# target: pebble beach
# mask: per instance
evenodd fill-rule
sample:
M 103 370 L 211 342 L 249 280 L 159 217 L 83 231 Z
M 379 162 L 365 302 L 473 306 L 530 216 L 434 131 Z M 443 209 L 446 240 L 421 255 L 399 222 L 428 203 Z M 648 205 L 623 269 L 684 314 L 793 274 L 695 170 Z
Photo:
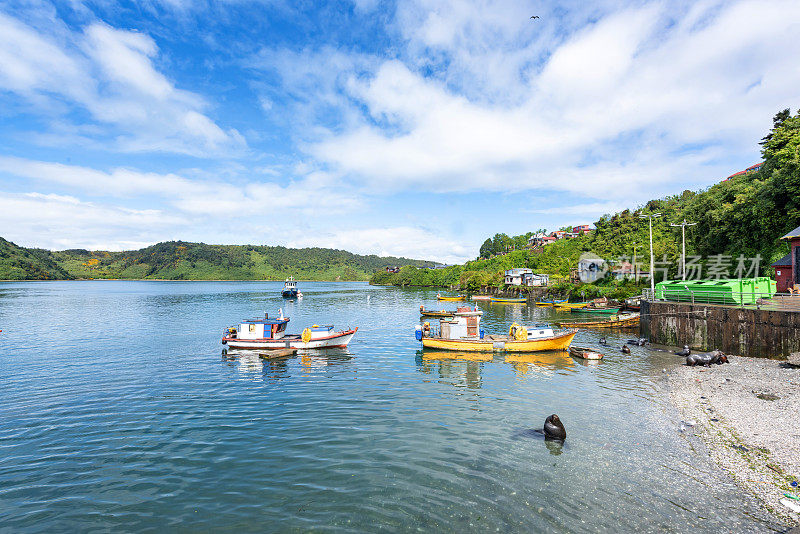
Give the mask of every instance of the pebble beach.
M 800 367 L 782 361 L 731 356 L 729 364 L 700 367 L 678 366 L 670 371 L 668 377 L 670 399 L 679 411 L 683 419 L 680 431 L 698 436 L 704 441 L 713 460 L 730 474 L 741 488 L 756 495 L 768 511 L 788 527 L 800 525 L 800 515 L 781 501 L 793 503 L 800 506 L 800 501 L 786 498 L 785 494 L 800 495 L 800 487 L 792 484 L 800 482 Z

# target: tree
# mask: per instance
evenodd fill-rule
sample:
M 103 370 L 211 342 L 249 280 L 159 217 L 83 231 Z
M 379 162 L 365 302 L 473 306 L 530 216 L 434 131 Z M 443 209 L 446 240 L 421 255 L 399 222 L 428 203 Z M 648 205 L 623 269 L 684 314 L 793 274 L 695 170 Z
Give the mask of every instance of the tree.
M 491 239 L 487 238 L 482 245 L 479 252 L 481 258 L 489 258 L 493 253 L 493 244 Z

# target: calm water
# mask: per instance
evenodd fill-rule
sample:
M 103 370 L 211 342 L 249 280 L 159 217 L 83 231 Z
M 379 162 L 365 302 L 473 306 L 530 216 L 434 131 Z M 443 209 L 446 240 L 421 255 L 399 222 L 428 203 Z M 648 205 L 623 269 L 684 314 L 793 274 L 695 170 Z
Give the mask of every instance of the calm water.
M 0 284 L 0 530 L 17 532 L 98 531 L 280 531 L 605 532 L 770 531 L 775 528 L 726 476 L 710 464 L 697 438 L 678 432 L 680 421 L 663 393 L 663 368 L 677 363 L 674 356 L 634 348 L 630 357 L 609 350 L 606 361 L 586 366 L 562 354 L 456 359 L 445 353 L 420 352 L 413 336 L 420 303 L 436 310 L 435 292 L 372 287 L 354 283 L 300 283 L 305 299 L 287 304 L 278 296 L 281 284 L 251 282 L 53 282 Z M 312 322 L 361 327 L 348 349 L 265 363 L 252 353 L 221 355 L 222 327 L 282 306 L 291 319 L 290 331 L 297 333 Z M 506 330 L 513 320 L 528 323 L 547 318 L 552 310 L 482 304 L 486 331 Z M 558 413 L 567 426 L 568 438 L 562 449 L 532 433 L 550 413 Z M 599 334 L 582 331 L 576 341 L 594 344 Z M 609 334 L 612 345 L 628 336 Z

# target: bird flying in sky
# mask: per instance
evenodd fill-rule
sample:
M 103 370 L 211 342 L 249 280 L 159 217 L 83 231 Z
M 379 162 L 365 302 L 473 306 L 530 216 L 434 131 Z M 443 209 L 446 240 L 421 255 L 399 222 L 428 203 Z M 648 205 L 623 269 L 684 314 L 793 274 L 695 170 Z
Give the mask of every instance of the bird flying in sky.
M 536 15 L 532 16 L 531 15 L 530 19 L 539 19 L 539 16 L 534 16 Z

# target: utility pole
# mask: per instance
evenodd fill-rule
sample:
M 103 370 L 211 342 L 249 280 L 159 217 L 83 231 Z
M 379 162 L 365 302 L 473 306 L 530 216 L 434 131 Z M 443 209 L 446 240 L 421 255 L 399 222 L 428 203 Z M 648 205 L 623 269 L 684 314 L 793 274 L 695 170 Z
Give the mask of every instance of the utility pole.
M 637 244 L 635 241 L 633 244 L 633 258 L 632 258 L 634 278 L 635 282 L 638 282 L 638 272 L 636 260 L 636 248 Z
M 654 298 L 655 293 L 654 288 L 655 284 L 654 279 L 654 262 L 653 243 L 652 222 L 653 218 L 657 218 L 662 215 L 659 213 L 653 213 L 655 214 L 639 215 L 640 218 L 645 218 L 649 219 L 649 227 L 650 249 L 650 268 L 651 290 L 651 298 Z
M 686 271 L 685 260 L 686 256 L 685 251 L 685 226 L 692 226 L 698 223 L 688 223 L 684 217 L 683 223 L 674 224 L 670 224 L 670 226 L 675 227 L 681 226 L 682 230 L 682 247 L 681 264 L 681 268 L 682 280 L 685 281 L 686 279 Z

